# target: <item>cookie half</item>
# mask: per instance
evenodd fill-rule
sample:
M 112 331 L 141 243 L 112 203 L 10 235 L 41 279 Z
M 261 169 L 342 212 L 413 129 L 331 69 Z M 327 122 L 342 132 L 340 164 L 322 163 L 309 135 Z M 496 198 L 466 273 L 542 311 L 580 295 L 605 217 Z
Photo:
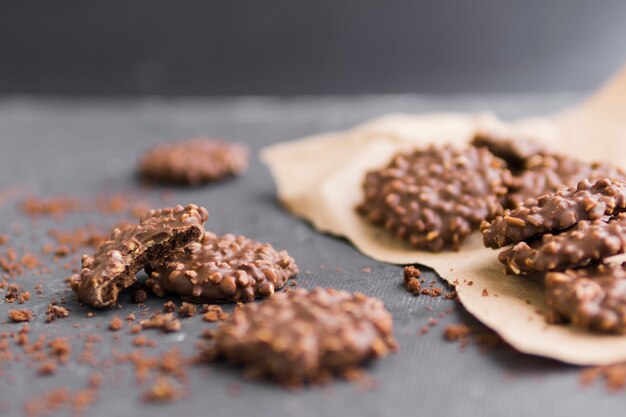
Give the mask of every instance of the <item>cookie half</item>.
M 84 255 L 82 259 L 83 270 L 70 278 L 71 287 L 83 303 L 96 307 L 107 307 L 115 305 L 119 292 L 136 282 L 136 273 L 155 260 L 164 258 L 193 241 L 200 240 L 204 232 L 203 224 L 208 219 L 208 211 L 204 208 L 191 204 L 184 207 L 180 205 L 170 208 L 151 210 L 141 218 L 139 224 L 132 224 L 122 229 L 116 228 L 113 232 L 109 241 L 103 242 L 93 256 Z
M 334 374 L 342 374 L 354 369 L 371 359 L 382 357 L 396 349 L 396 342 L 394 338 L 392 317 L 381 301 L 358 293 L 353 294 L 333 289 L 316 288 L 310 291 L 299 289 L 286 293 L 279 293 L 262 303 L 250 303 L 235 311 L 228 320 L 221 324 L 214 338 L 214 344 L 205 352 L 208 359 L 223 358 L 232 363 L 244 366 L 247 374 L 254 376 L 264 376 L 286 385 L 298 385 L 304 382 L 314 382 L 326 380 Z
M 196 138 L 158 145 L 148 150 L 140 157 L 138 170 L 141 176 L 158 182 L 194 185 L 217 181 L 231 176 L 241 174 L 247 170 L 249 159 L 249 150 L 244 145 L 225 141 L 218 139 Z
M 276 251 L 272 245 L 255 241 L 242 236 L 228 235 L 220 236 L 206 232 L 200 242 L 194 242 L 172 254 L 164 260 L 154 263 L 147 268 L 149 275 L 146 283 L 158 297 L 170 292 L 181 295 L 183 299 L 199 302 L 250 301 L 258 297 L 269 297 L 277 290 L 283 287 L 288 280 L 298 274 L 298 268 L 293 258 L 285 251 Z
M 626 214 L 621 213 L 618 217 L 607 222 L 600 220 L 591 221 L 585 220 L 580 222 L 573 228 L 558 234 L 545 234 L 539 239 L 529 242 L 521 242 L 501 252 L 498 257 L 499 261 L 505 265 L 505 273 L 510 274 L 527 274 L 537 272 L 544 272 L 564 269 L 568 267 L 582 266 L 617 254 L 624 253 L 626 246 Z
M 593 183 L 587 180 L 580 181 L 577 187 L 542 196 L 537 199 L 529 199 L 521 207 L 511 210 L 506 210 L 504 214 L 495 218 L 490 222 L 483 222 L 480 228 L 483 235 L 483 241 L 486 247 L 497 248 L 529 239 L 547 233 L 568 229 L 583 220 L 597 220 L 607 215 L 612 215 L 626 210 L 626 181 L 606 178 Z
M 626 264 L 602 264 L 585 268 L 568 270 L 564 272 L 558 272 L 548 273 L 545 278 L 547 303 L 557 314 L 566 319 L 576 326 L 602 332 L 626 334 Z
M 427 148 L 396 155 L 386 167 L 367 173 L 363 185 L 364 199 L 357 208 L 358 213 L 371 222 L 384 227 L 398 238 L 417 248 L 436 252 L 448 249 L 458 250 L 466 237 L 484 220 L 502 213 L 501 199 L 506 193 L 505 180 L 510 174 L 503 161 L 495 157 L 484 148 L 460 148 L 450 145 L 438 146 L 432 145 Z

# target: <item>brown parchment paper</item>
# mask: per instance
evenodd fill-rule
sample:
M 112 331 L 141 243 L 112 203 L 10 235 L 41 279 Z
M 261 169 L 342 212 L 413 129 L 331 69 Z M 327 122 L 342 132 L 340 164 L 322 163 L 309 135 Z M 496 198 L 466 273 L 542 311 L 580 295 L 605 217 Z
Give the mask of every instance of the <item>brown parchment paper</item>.
M 364 254 L 380 261 L 400 264 L 419 263 L 430 267 L 449 282 L 458 281 L 457 292 L 465 308 L 519 351 L 548 357 L 575 364 L 607 364 L 626 360 L 626 336 L 601 335 L 563 325 L 548 325 L 542 314 L 546 309 L 542 284 L 539 280 L 505 275 L 497 258 L 497 252 L 483 247 L 480 234 L 475 233 L 468 238 L 459 252 L 432 253 L 415 250 L 391 237 L 384 229 L 368 224 L 355 213 L 354 207 L 362 198 L 361 184 L 366 170 L 384 166 L 395 153 L 433 142 L 467 144 L 477 130 L 489 125 L 521 131 L 558 150 L 586 160 L 607 160 L 626 167 L 626 69 L 586 103 L 551 117 L 536 117 L 505 124 L 489 114 L 457 114 L 389 115 L 358 126 L 348 131 L 325 134 L 269 147 L 262 151 L 261 158 L 270 169 L 277 184 L 279 199 L 290 212 L 309 221 L 320 231 L 346 237 Z

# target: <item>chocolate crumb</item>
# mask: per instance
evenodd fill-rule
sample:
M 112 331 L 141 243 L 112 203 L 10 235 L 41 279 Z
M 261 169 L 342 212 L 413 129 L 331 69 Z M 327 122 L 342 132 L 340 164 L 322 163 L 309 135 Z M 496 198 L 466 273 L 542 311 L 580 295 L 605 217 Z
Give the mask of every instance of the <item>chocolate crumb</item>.
M 114 316 L 111 320 L 109 325 L 109 329 L 112 331 L 117 331 L 123 328 L 123 321 L 120 317 L 116 316 Z
M 404 278 L 406 284 L 410 279 L 417 279 L 421 276 L 421 272 L 417 267 L 409 265 L 409 266 L 404 267 Z
M 144 304 L 148 297 L 147 291 L 142 288 L 140 288 L 133 292 L 132 299 L 133 303 L 140 304 Z
M 164 332 L 176 332 L 180 330 L 181 325 L 179 320 L 175 318 L 172 312 L 167 313 L 155 313 L 151 318 L 147 320 L 141 321 L 141 324 L 144 329 L 159 329 Z
M 482 291 L 482 296 L 485 297 L 489 295 L 489 293 L 487 289 L 485 287 Z
M 167 378 L 159 375 L 149 390 L 143 396 L 144 401 L 154 403 L 154 402 L 163 403 L 170 403 L 179 400 L 182 396 L 182 392 L 174 383 L 171 378 Z
M 178 314 L 182 317 L 193 317 L 196 313 L 197 309 L 196 305 L 191 303 L 183 302 L 181 306 L 179 307 Z
M 55 363 L 51 361 L 45 361 L 39 366 L 38 371 L 37 371 L 39 375 L 51 375 L 55 373 L 56 373 L 57 367 Z
M 64 318 L 68 317 L 69 313 L 68 309 L 64 307 L 57 305 L 53 303 L 50 303 L 47 308 L 46 315 L 46 322 L 51 322 L 58 318 Z
M 471 333 L 469 327 L 463 324 L 457 325 L 449 325 L 445 327 L 444 332 L 444 336 L 446 340 L 451 341 L 456 341 L 460 339 L 465 338 Z
M 15 309 L 11 309 L 8 314 L 11 321 L 16 322 L 27 322 L 31 320 L 33 315 L 32 311 L 24 309 L 22 310 Z
M 5 302 L 10 303 L 18 302 L 18 304 L 22 304 L 25 302 L 30 300 L 30 292 L 23 289 L 20 285 L 15 283 L 12 283 L 8 285 L 5 296 Z
M 414 278 L 410 278 L 406 283 L 406 287 L 410 293 L 411 292 L 413 295 L 417 295 L 416 296 L 421 294 L 421 286 L 419 280 Z

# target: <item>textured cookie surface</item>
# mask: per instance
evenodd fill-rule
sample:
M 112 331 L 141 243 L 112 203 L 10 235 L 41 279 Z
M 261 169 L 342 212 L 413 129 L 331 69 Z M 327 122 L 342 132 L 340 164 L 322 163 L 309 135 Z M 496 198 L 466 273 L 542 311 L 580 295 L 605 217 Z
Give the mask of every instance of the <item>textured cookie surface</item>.
M 498 260 L 505 265 L 505 272 L 511 274 L 526 274 L 536 272 L 544 272 L 563 269 L 575 266 L 583 266 L 594 261 L 599 261 L 607 257 L 623 253 L 626 246 L 626 214 L 622 213 L 617 217 L 608 222 L 601 220 L 590 221 L 585 219 L 571 229 L 555 235 L 551 234 L 545 234 L 539 239 L 529 242 L 521 242 L 502 251 L 499 255 Z
M 471 143 L 474 146 L 487 148 L 491 153 L 505 161 L 512 171 L 527 169 L 527 161 L 534 156 L 550 154 L 550 150 L 546 146 L 531 139 L 511 132 L 507 129 L 482 129 L 476 134 Z
M 240 174 L 246 171 L 249 161 L 249 151 L 244 145 L 232 143 L 217 139 L 195 138 L 169 143 L 160 144 L 145 152 L 139 160 L 139 172 L 142 176 L 159 182 L 195 185 L 219 180 L 231 176 Z
M 506 185 L 509 189 L 506 200 L 506 208 L 516 208 L 522 206 L 526 200 L 531 198 L 535 199 L 545 194 L 553 193 L 575 186 L 579 181 L 586 179 L 592 182 L 605 178 L 626 179 L 626 172 L 608 163 L 588 163 L 567 156 L 552 154 L 547 155 L 536 155 L 525 160 L 524 170 L 513 177 L 511 183 Z
M 397 348 L 393 333 L 392 317 L 380 301 L 358 293 L 353 294 L 333 289 L 316 288 L 310 291 L 299 289 L 286 293 L 278 293 L 263 303 L 250 303 L 235 311 L 226 322 L 221 324 L 214 338 L 214 344 L 205 352 L 208 359 L 224 358 L 230 362 L 244 366 L 247 374 L 254 376 L 264 376 L 286 385 L 323 381 L 335 374 L 340 374 L 354 369 L 370 359 L 381 357 Z
M 204 232 L 203 224 L 208 218 L 207 209 L 191 204 L 184 207 L 180 205 L 173 208 L 151 210 L 141 218 L 139 223 L 129 225 L 122 229 L 116 228 L 108 241 L 103 242 L 93 256 L 83 255 L 81 273 L 73 275 L 70 279 L 71 286 L 83 303 L 96 307 L 105 307 L 115 305 L 119 292 L 136 282 L 135 274 L 153 261 L 167 256 L 193 241 L 200 240 Z
M 590 267 L 557 272 L 548 273 L 545 280 L 547 289 L 546 294 L 548 304 L 556 313 L 576 326 L 602 332 L 626 334 L 626 265 L 612 264 L 602 264 Z
M 449 145 L 441 146 L 432 146 L 409 153 L 396 155 L 385 168 L 367 173 L 363 184 L 364 198 L 356 210 L 372 223 L 383 226 L 398 238 L 407 242 L 414 247 L 437 252 L 447 249 L 458 250 L 466 236 L 479 227 L 481 221 L 502 213 L 501 200 L 507 190 L 503 184 L 510 174 L 502 161 L 483 148 L 470 147 L 465 149 Z
M 486 247 L 497 248 L 529 239 L 542 234 L 560 231 L 571 227 L 583 220 L 597 220 L 606 215 L 612 215 L 626 210 L 626 181 L 614 179 L 603 179 L 593 183 L 586 180 L 580 181 L 576 187 L 528 200 L 522 206 L 512 210 L 506 210 L 504 214 L 495 218 L 490 222 L 483 222 L 480 228 L 483 235 L 483 240 Z
M 206 231 L 201 241 L 192 243 L 156 264 L 151 265 L 149 277 L 146 283 L 156 295 L 161 296 L 168 292 L 178 293 L 185 299 L 201 302 L 250 301 L 257 297 L 267 297 L 284 286 L 288 279 L 298 274 L 298 268 L 295 262 L 286 251 L 277 251 L 269 244 L 265 244 L 240 236 L 230 234 L 219 236 Z

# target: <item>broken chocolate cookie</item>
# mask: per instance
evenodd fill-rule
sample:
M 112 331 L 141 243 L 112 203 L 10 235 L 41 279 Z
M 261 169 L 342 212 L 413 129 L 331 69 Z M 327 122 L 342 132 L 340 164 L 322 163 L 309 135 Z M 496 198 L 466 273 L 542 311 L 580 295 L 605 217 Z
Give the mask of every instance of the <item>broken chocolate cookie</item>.
M 199 302 L 251 301 L 257 297 L 267 297 L 284 286 L 287 280 L 298 274 L 298 268 L 293 259 L 284 251 L 277 252 L 270 244 L 265 244 L 240 236 L 229 234 L 221 236 L 206 232 L 201 241 L 192 243 L 174 253 L 167 258 L 149 267 L 149 277 L 146 283 L 156 295 L 162 297 L 168 292 L 180 294 L 183 299 Z
M 170 143 L 160 144 L 147 151 L 139 160 L 139 172 L 143 177 L 160 182 L 194 185 L 220 180 L 230 176 L 241 174 L 246 171 L 249 161 L 249 151 L 243 144 L 232 143 L 217 139 L 194 138 Z
M 184 207 L 180 205 L 173 208 L 151 210 L 143 216 L 138 224 L 129 225 L 123 229 L 116 228 L 112 234 L 110 240 L 101 244 L 97 252 L 92 256 L 83 255 L 81 273 L 73 275 L 70 279 L 71 286 L 83 303 L 96 307 L 107 307 L 115 304 L 120 291 L 130 286 L 136 282 L 135 274 L 151 262 L 164 258 L 191 242 L 200 240 L 204 232 L 203 225 L 209 215 L 205 208 L 191 204 Z
M 485 221 L 481 225 L 480 229 L 483 235 L 483 241 L 486 247 L 497 248 L 529 239 L 542 234 L 564 230 L 573 226 L 582 220 L 596 220 L 608 215 L 612 215 L 626 210 L 626 181 L 606 178 L 593 183 L 587 180 L 580 181 L 576 187 L 528 200 L 519 208 L 505 211 L 503 215 L 497 217 L 490 222 Z
M 531 242 L 521 242 L 501 252 L 498 257 L 499 261 L 505 265 L 505 272 L 509 274 L 524 274 L 560 270 L 570 267 L 583 266 L 593 261 L 599 261 L 611 256 L 623 253 L 626 246 L 626 213 L 621 213 L 618 217 L 607 222 L 600 220 L 591 221 L 585 220 L 580 222 L 574 227 L 556 235 L 548 233 Z
M 307 382 L 318 382 L 326 380 L 335 374 L 344 374 L 355 369 L 370 359 L 382 357 L 396 349 L 396 342 L 394 338 L 392 317 L 381 301 L 359 293 L 351 294 L 340 290 L 317 288 L 310 291 L 297 289 L 287 293 L 279 293 L 263 303 L 250 303 L 237 310 L 219 327 L 212 344 L 205 353 L 208 360 L 223 358 L 232 363 L 244 366 L 248 375 L 268 377 L 284 385 L 292 386 Z
M 584 268 L 548 273 L 545 278 L 547 303 L 559 316 L 568 320 L 575 326 L 603 332 L 625 334 L 626 330 L 626 264 L 601 264 Z
M 364 200 L 357 208 L 358 212 L 372 223 L 383 226 L 394 235 L 415 247 L 435 252 L 447 249 L 458 250 L 466 237 L 479 226 L 480 222 L 502 213 L 501 199 L 506 193 L 505 181 L 510 174 L 502 161 L 483 148 L 470 147 L 465 149 L 450 145 L 438 146 L 432 145 L 426 148 L 396 155 L 387 167 L 367 173 L 363 184 Z

